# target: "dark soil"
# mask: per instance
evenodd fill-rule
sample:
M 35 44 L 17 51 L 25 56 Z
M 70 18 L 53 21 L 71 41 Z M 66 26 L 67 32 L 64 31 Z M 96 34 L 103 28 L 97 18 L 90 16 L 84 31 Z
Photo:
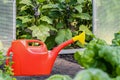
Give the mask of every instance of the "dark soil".
M 74 58 L 74 54 L 59 54 L 59 56 L 58 57 L 65 60 L 75 63 L 77 63 L 75 59 Z
M 44 80 L 52 75 L 57 74 L 68 75 L 73 78 L 78 71 L 82 70 L 82 67 L 81 69 L 80 65 L 77 64 L 73 57 L 73 54 L 66 54 L 68 55 L 62 54 L 63 55 L 60 54 L 57 58 L 54 65 L 53 69 L 51 73 L 51 75 L 47 76 L 21 76 L 17 77 L 16 76 L 17 80 Z

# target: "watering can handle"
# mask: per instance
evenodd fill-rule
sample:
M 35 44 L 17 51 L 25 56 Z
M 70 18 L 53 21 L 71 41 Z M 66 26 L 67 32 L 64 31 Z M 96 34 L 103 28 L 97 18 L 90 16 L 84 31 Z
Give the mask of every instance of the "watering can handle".
M 6 65 L 9 65 L 9 56 L 10 58 L 11 47 L 10 47 L 7 52 L 7 56 L 6 54 L 7 58 L 6 61 Z
M 27 43 L 34 42 L 38 43 L 42 45 L 46 45 L 41 41 L 37 40 L 26 40 Z
M 38 51 L 38 47 L 41 52 L 43 51 L 46 51 L 47 53 L 48 50 L 45 43 L 39 40 L 26 40 L 27 45 L 28 49 L 32 49 L 33 47 L 33 49 L 37 48 Z M 32 42 L 39 43 L 41 45 L 35 46 L 31 46 L 27 43 L 31 43 Z M 34 52 L 34 51 L 33 50 L 33 52 Z

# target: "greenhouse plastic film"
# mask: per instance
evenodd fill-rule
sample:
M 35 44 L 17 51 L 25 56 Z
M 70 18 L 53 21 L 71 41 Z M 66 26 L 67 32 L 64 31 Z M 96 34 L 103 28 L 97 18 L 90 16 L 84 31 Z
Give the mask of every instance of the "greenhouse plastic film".
M 118 32 L 119 30 L 120 32 L 120 0 L 93 0 L 93 28 L 94 26 L 93 30 L 94 34 L 98 37 L 105 40 L 109 43 L 111 43 L 112 38 L 113 40 L 114 33 Z
M 15 1 L 16 0 L 0 0 L 0 41 L 2 41 L 4 45 L 5 46 L 9 46 L 12 40 L 15 39 L 15 35 L 16 29 L 15 31 L 16 17 L 15 19 L 16 16 L 15 11 L 16 13 L 15 6 L 16 8 L 15 4 L 16 6 Z

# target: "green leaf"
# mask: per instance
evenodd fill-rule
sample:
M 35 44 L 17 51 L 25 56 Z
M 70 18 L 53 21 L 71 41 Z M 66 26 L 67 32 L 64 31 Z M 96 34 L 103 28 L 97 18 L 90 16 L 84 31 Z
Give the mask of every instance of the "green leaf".
M 81 13 L 81 19 L 83 19 L 90 20 L 91 18 L 89 14 L 85 13 Z
M 48 49 L 50 50 L 56 45 L 55 40 L 55 36 L 53 35 L 48 37 L 47 38 L 45 42 L 46 44 Z
M 69 3 L 71 1 L 69 0 L 65 0 L 66 3 Z
M 58 8 L 58 4 L 45 4 L 47 5 L 43 5 L 42 8 L 43 9 L 47 9 L 54 8 Z
M 33 36 L 26 34 L 22 35 L 21 34 L 20 38 L 25 39 L 29 39 Z
M 42 3 L 46 1 L 47 0 L 36 0 L 41 3 Z
M 57 10 L 53 10 L 49 12 L 49 16 L 53 19 L 56 19 L 61 17 L 63 15 Z
M 50 77 L 47 79 L 45 80 L 71 80 L 73 79 L 66 75 L 55 74 L 57 75 L 54 75 Z
M 77 51 L 76 53 L 75 51 L 74 58 L 78 63 L 79 64 L 81 64 L 81 58 L 80 60 L 81 56 L 85 53 L 81 52 Z
M 37 37 L 39 39 L 43 41 L 45 41 L 48 36 L 50 36 L 49 31 L 50 31 L 49 27 L 48 27 L 43 24 L 42 25 L 29 27 L 30 30 L 32 30 L 32 35 L 33 37 Z
M 47 26 L 50 30 L 58 32 L 57 31 L 57 29 L 50 25 L 47 25 Z
M 59 22 L 56 26 L 57 29 L 62 28 L 63 28 L 64 24 L 61 22 Z
M 20 10 L 21 12 L 24 11 L 28 9 L 27 5 L 23 6 L 22 6 Z
M 23 20 L 16 19 L 16 26 L 17 28 L 23 26 L 22 21 Z
M 68 29 L 62 29 L 60 30 L 59 30 L 56 38 L 55 39 L 56 43 L 59 44 L 71 38 L 72 38 L 72 34 L 70 30 Z
M 47 16 L 44 16 L 39 19 L 48 23 L 48 24 L 52 24 L 53 22 L 53 20 Z
M 58 0 L 60 3 L 65 2 L 65 0 Z
M 20 3 L 20 4 L 24 4 L 29 6 L 29 5 L 33 6 L 31 0 L 21 0 Z
M 80 72 L 75 76 L 74 80 L 92 80 L 92 78 L 91 73 L 90 73 L 86 70 L 84 70 Z
M 120 75 L 120 65 L 119 65 L 116 67 L 116 71 L 117 75 Z
M 99 69 L 91 68 L 89 69 L 83 70 L 79 72 L 78 73 L 73 80 L 111 80 L 111 79 L 108 75 L 108 74 Z
M 23 24 L 31 21 L 32 19 L 28 16 L 20 16 L 16 18 L 22 20 L 22 22 Z
M 80 13 L 82 12 L 82 7 L 83 6 L 79 5 L 74 8 Z
M 116 76 L 118 77 L 112 78 L 112 80 L 120 80 L 120 76 Z
M 78 3 L 83 3 L 85 1 L 83 0 L 77 0 Z
M 15 80 L 17 79 L 13 78 L 9 75 L 2 71 L 0 71 L 0 80 Z
M 78 14 L 72 14 L 73 17 L 78 18 L 85 19 L 86 20 L 90 20 L 91 18 L 89 14 L 85 13 L 82 13 Z
M 81 31 L 86 31 L 84 32 L 88 35 L 93 35 L 92 31 L 89 30 L 88 26 L 82 25 L 79 27 L 80 32 Z
M 70 29 L 66 29 L 65 32 L 66 33 L 65 37 L 66 39 L 65 40 L 71 39 L 72 37 L 72 33 Z

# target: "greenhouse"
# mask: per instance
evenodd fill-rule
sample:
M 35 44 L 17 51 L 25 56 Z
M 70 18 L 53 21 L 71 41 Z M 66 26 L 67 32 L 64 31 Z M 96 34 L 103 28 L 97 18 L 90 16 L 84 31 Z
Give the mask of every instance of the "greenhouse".
M 0 80 L 120 80 L 120 40 L 120 4 L 120 0 L 0 0 Z

